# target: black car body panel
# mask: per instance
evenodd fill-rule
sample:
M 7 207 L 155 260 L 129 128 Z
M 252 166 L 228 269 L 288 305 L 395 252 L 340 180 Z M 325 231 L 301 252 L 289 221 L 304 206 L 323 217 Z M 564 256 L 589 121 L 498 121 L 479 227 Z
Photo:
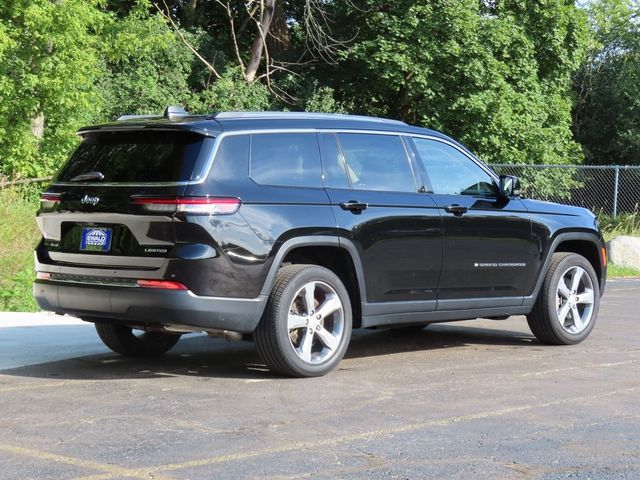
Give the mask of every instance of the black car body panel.
M 42 206 L 37 219 L 44 236 L 36 251 L 36 271 L 51 277 L 35 280 L 34 296 L 43 309 L 88 318 L 107 318 L 130 325 L 185 325 L 250 333 L 258 323 L 281 264 L 309 259 L 339 269 L 357 304 L 356 327 L 439 321 L 529 313 L 533 304 L 553 251 L 577 251 L 593 262 L 603 292 L 606 275 L 604 243 L 593 215 L 587 210 L 514 197 L 504 198 L 490 190 L 473 194 L 439 194 L 427 167 L 422 163 L 419 141 L 433 141 L 461 155 L 492 184 L 499 178 L 460 144 L 439 133 L 398 122 L 337 115 L 274 114 L 270 115 L 230 113 L 223 115 L 144 119 L 137 118 L 81 129 L 80 135 L 117 135 L 123 132 L 184 132 L 202 136 L 203 145 L 188 177 L 162 182 L 52 181 L 45 194 L 60 196 L 53 206 Z M 227 214 L 161 213 L 147 210 L 137 203 L 138 198 L 239 198 L 239 209 Z M 396 181 L 393 171 L 367 180 L 365 169 L 375 160 L 358 143 L 362 134 L 376 137 L 380 149 L 393 148 L 406 159 L 406 176 Z M 290 167 L 279 177 L 270 167 L 270 149 L 278 150 L 278 141 L 264 136 L 273 135 L 305 135 L 303 145 L 281 160 Z M 111 237 L 108 252 L 81 251 L 79 247 L 88 228 L 108 230 Z M 139 279 L 178 282 L 188 290 L 170 291 L 139 288 Z M 390 181 L 390 190 L 371 187 L 370 181 Z

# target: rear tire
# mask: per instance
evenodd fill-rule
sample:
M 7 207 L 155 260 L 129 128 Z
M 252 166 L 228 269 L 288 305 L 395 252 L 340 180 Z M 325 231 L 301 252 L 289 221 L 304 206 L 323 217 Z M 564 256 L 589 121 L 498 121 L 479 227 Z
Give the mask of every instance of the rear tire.
M 344 355 L 350 340 L 352 328 L 352 312 L 348 293 L 339 277 L 329 270 L 317 265 L 287 265 L 279 270 L 264 314 L 254 333 L 254 339 L 259 353 L 271 371 L 294 377 L 311 377 L 324 375 L 336 367 Z
M 180 334 L 171 334 L 159 332 L 145 332 L 138 335 L 134 334 L 132 329 L 128 327 L 103 321 L 95 321 L 95 328 L 100 338 L 107 347 L 113 351 L 122 355 L 134 357 L 157 356 L 161 355 L 167 352 L 177 343 L 180 338 Z
M 530 329 L 537 339 L 543 343 L 557 345 L 577 344 L 587 338 L 594 327 L 598 315 L 600 296 L 598 278 L 590 262 L 578 254 L 562 252 L 553 254 L 552 261 L 534 307 L 527 319 Z

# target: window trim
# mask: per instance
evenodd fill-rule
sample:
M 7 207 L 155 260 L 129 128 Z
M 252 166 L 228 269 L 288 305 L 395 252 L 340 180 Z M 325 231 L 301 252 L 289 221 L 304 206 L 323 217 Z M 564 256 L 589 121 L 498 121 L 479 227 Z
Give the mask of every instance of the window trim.
M 432 194 L 433 190 L 430 179 L 426 172 L 424 165 L 421 160 L 414 141 L 409 137 L 404 137 L 403 142 L 411 161 L 412 165 L 422 181 L 422 185 L 419 186 L 418 193 Z M 420 187 L 424 189 L 424 191 L 420 191 Z
M 316 132 L 316 135 L 320 149 L 320 153 L 322 169 L 322 182 L 325 189 L 327 188 L 337 190 L 353 190 L 351 179 L 346 169 L 346 160 L 337 136 L 336 132 Z M 325 160 L 324 149 L 321 142 L 321 135 L 332 138 L 335 143 L 339 155 L 342 162 L 342 169 L 348 185 L 348 188 L 343 188 L 327 186 L 325 174 L 326 171 L 325 166 Z
M 427 193 L 434 195 L 447 195 L 469 197 L 494 198 L 498 198 L 498 184 L 499 178 L 495 173 L 491 171 L 481 163 L 473 156 L 463 149 L 452 143 L 432 136 L 425 136 L 411 135 L 411 141 L 415 149 L 415 153 L 422 164 L 423 168 L 421 170 L 425 176 L 430 186 L 430 191 Z M 481 170 L 488 174 L 493 181 L 495 189 L 493 194 L 476 194 L 472 195 L 456 194 L 448 193 L 450 194 L 435 193 L 433 190 L 433 183 L 421 157 L 417 146 L 413 140 L 414 137 L 425 140 L 434 141 L 445 144 L 452 147 L 473 163 L 481 168 Z

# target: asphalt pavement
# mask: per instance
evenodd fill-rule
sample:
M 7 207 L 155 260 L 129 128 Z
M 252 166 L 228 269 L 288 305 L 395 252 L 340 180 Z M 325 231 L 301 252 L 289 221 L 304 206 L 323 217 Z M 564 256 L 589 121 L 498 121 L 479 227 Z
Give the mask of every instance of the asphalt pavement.
M 71 318 L 45 314 L 0 314 L 0 479 L 52 479 L 97 480 L 106 479 L 416 479 L 433 478 L 484 479 L 640 479 L 640 280 L 609 281 L 597 324 L 589 339 L 577 346 L 553 347 L 538 344 L 521 316 L 502 321 L 480 320 L 432 325 L 422 331 L 356 331 L 346 357 L 335 372 L 317 379 L 284 379 L 267 372 L 251 343 L 212 340 L 204 336 L 185 336 L 171 352 L 155 360 L 126 359 L 110 352 L 99 341 L 92 326 Z

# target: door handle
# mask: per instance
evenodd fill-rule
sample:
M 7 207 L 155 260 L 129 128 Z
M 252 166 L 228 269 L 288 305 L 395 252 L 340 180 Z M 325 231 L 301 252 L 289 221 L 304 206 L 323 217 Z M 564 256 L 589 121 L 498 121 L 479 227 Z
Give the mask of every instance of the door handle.
M 339 203 L 339 206 L 344 210 L 350 211 L 354 213 L 360 213 L 368 207 L 368 204 L 366 203 L 359 202 L 355 200 L 351 200 Z
M 468 208 L 464 206 L 456 204 L 455 204 L 444 207 L 446 212 L 454 214 L 454 216 L 461 216 L 468 211 Z

